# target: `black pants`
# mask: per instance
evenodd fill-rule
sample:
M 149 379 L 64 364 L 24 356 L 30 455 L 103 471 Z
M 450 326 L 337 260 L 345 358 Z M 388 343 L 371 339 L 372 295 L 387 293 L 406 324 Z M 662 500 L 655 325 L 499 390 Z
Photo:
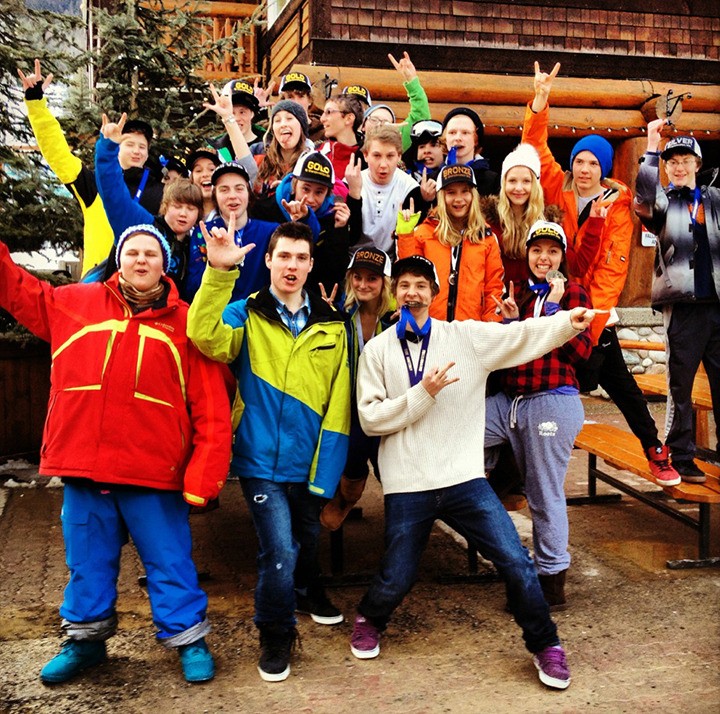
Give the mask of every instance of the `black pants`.
M 581 391 L 591 391 L 599 385 L 605 390 L 622 413 L 632 432 L 640 441 L 644 450 L 661 444 L 655 423 L 649 412 L 646 399 L 626 365 L 622 355 L 622 351 L 614 327 L 606 327 L 601 334 L 598 345 L 594 347 L 590 358 L 587 363 L 575 369 L 580 385 Z
M 716 439 L 720 443 L 720 304 L 691 304 L 677 303 L 663 308 L 668 346 L 668 367 L 670 394 L 672 398 L 667 422 L 668 428 L 667 442 L 674 460 L 679 461 L 692 459 L 696 453 L 693 432 L 692 388 L 695 377 L 701 361 L 705 367 L 710 385 L 716 429 Z

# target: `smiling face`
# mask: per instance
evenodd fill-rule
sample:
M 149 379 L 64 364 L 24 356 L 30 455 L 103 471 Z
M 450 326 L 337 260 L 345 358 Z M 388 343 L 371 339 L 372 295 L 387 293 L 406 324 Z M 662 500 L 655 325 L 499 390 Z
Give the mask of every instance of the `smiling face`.
M 353 290 L 358 303 L 368 303 L 380 298 L 384 285 L 382 276 L 366 268 L 356 268 L 352 270 L 350 277 Z
M 155 237 L 144 233 L 139 233 L 126 239 L 122 247 L 119 271 L 121 276 L 136 289 L 144 292 L 153 288 L 158 284 L 163 273 L 163 257 L 162 250 L 158 241 Z
M 503 189 L 511 205 L 523 207 L 529 201 L 534 177 L 533 173 L 529 168 L 522 166 L 517 166 L 508 170 L 506 174 Z
M 547 273 L 551 270 L 559 270 L 563 257 L 563 251 L 560 245 L 556 241 L 548 239 L 540 239 L 533 242 L 527 249 L 527 256 L 529 268 L 531 272 L 537 279 L 542 281 L 546 280 Z
M 244 177 L 239 174 L 233 173 L 226 173 L 219 177 L 215 186 L 215 196 L 219 212 L 226 223 L 229 221 L 231 213 L 235 213 L 237 219 L 243 220 L 246 216 L 249 199 L 249 187 L 247 182 Z
M 270 271 L 271 285 L 275 294 L 281 301 L 285 302 L 302 291 L 313 264 L 309 245 L 307 240 L 279 237 L 272 254 L 266 254 L 265 259 L 266 265 Z
M 464 182 L 455 182 L 443 188 L 442 192 L 445 205 L 448 216 L 454 221 L 466 219 L 469 213 L 473 198 L 472 186 Z
M 687 153 L 676 153 L 671 155 L 669 159 L 665 161 L 665 167 L 669 182 L 673 184 L 676 188 L 687 187 L 693 189 L 696 187 L 696 175 L 702 162 L 693 154 Z
M 273 116 L 272 125 L 273 134 L 277 142 L 283 150 L 293 151 L 303 139 L 302 126 L 295 116 L 289 112 L 281 110 Z
M 191 171 L 191 179 L 193 183 L 199 186 L 202 191 L 203 201 L 212 198 L 212 189 L 211 176 L 217 165 L 208 158 L 202 157 L 195 161 Z
M 327 187 L 315 182 L 308 181 L 297 179 L 295 183 L 294 196 L 295 200 L 300 200 L 305 198 L 307 206 L 315 211 L 320 208 L 327 197 L 330 189 Z
M 397 168 L 400 158 L 400 153 L 394 145 L 374 140 L 370 144 L 364 151 L 369 170 L 371 180 L 378 185 L 386 185 L 390 183 Z
M 197 206 L 173 201 L 168 207 L 164 216 L 166 222 L 172 231 L 179 237 L 184 236 L 198 222 L 199 212 Z
M 578 153 L 573 160 L 572 169 L 572 176 L 579 195 L 583 197 L 589 197 L 594 196 L 600 193 L 602 189 L 601 185 L 602 169 L 599 160 L 592 152 L 586 150 Z
M 148 146 L 148 142 L 144 134 L 137 133 L 122 134 L 122 139 L 119 147 L 118 160 L 123 170 L 133 167 L 143 167 L 148 158 L 149 153 Z
M 456 115 L 451 118 L 446 125 L 445 134 L 446 144 L 449 149 L 455 147 L 457 150 L 456 158 L 458 163 L 467 163 L 473 159 L 478 148 L 477 141 L 477 130 L 471 118 L 465 115 Z

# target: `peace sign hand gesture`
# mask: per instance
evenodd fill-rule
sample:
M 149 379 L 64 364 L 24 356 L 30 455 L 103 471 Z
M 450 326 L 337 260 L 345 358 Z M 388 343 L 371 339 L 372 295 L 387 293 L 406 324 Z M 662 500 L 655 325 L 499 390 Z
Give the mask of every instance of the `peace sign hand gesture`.
M 519 309 L 514 298 L 514 285 L 512 280 L 509 284 L 508 296 L 501 301 L 494 295 L 491 296 L 499 310 L 502 317 L 506 320 L 515 320 L 519 318 Z

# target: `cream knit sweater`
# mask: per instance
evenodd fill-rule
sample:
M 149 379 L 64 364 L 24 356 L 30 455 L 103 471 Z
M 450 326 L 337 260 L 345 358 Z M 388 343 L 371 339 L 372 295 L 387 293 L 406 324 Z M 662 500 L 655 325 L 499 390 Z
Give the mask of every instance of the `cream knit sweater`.
M 368 342 L 360 356 L 357 385 L 359 420 L 366 434 L 382 436 L 379 454 L 379 464 L 384 494 L 423 491 L 452 486 L 484 475 L 485 382 L 490 371 L 526 363 L 563 344 L 577 334 L 566 310 L 550 316 L 504 324 L 473 321 L 446 322 L 433 320 L 427 355 L 425 371 L 455 362 L 448 375 L 460 378 L 458 382 L 449 385 L 432 398 L 420 383 L 411 388 L 403 352 L 394 328 L 390 328 Z M 416 369 L 421 344 L 408 342 Z

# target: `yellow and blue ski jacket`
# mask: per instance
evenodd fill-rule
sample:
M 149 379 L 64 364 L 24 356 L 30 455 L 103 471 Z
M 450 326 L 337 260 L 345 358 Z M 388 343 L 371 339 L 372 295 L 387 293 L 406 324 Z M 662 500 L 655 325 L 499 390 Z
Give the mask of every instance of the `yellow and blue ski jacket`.
M 188 315 L 188 336 L 207 357 L 229 364 L 239 384 L 232 417 L 235 431 L 231 472 L 242 478 L 259 478 L 279 482 L 307 482 L 310 492 L 327 499 L 333 496 L 345 465 L 347 453 L 350 416 L 350 383 L 346 332 L 342 315 L 310 292 L 311 311 L 307 324 L 295 339 L 277 314 L 275 300 L 267 287 L 245 299 L 228 303 L 238 275 L 238 270 L 225 272 L 208 267 Z

